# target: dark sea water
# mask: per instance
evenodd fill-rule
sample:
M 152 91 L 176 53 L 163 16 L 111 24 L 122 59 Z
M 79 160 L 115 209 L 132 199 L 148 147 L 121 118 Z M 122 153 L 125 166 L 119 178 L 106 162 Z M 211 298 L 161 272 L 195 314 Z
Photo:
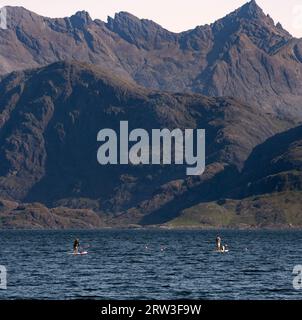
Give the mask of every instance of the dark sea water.
M 294 277 L 292 273 L 294 266 L 302 263 L 302 231 L 221 231 L 220 235 L 230 247 L 230 253 L 221 254 L 214 251 L 216 231 L 129 230 L 104 230 L 102 231 L 0 231 L 0 265 L 5 265 L 8 273 L 7 282 L 7 290 L 0 290 L 0 299 L 34 298 L 39 299 L 72 299 L 81 298 L 106 299 L 302 299 L 302 290 L 294 290 L 292 283 Z M 67 253 L 72 251 L 72 243 L 75 237 L 79 237 L 82 244 L 88 246 L 89 255 L 84 256 L 74 256 Z

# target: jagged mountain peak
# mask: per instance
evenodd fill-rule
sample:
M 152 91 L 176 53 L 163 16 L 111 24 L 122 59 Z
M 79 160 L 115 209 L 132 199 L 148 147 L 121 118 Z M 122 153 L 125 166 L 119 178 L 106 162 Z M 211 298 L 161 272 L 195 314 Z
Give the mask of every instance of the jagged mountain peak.
M 263 10 L 256 2 L 256 1 L 253 0 L 249 2 L 238 8 L 224 17 L 215 22 L 214 24 L 218 22 L 229 22 L 230 20 L 235 21 L 239 21 L 243 22 L 244 21 L 250 24 L 252 24 L 256 20 L 260 25 L 264 25 L 264 24 L 268 26 L 275 27 L 275 25 L 274 21 L 270 16 L 269 14 L 265 14 Z
M 255 23 L 259 24 L 259 26 L 264 26 L 275 29 L 275 30 L 282 29 L 282 31 L 287 32 L 281 27 L 280 29 L 280 24 L 276 25 L 274 21 L 269 14 L 265 14 L 263 10 L 256 2 L 257 1 L 251 0 L 253 1 L 248 2 L 215 22 L 214 25 L 218 23 L 234 21 L 245 23 L 252 25 Z
M 129 43 L 133 44 L 139 48 L 149 49 L 161 46 L 161 41 L 172 40 L 174 39 L 175 34 L 163 28 L 163 27 L 151 20 L 145 19 L 141 19 L 127 12 L 123 11 L 115 14 L 114 18 L 108 16 L 108 20 L 106 26 L 109 30 L 117 34 Z
M 85 26 L 93 21 L 88 12 L 83 10 L 84 11 L 78 11 L 73 15 L 70 17 L 70 21 L 71 21 L 73 26 L 76 27 L 80 28 L 84 26 Z
M 257 18 L 266 17 L 261 7 L 257 4 L 255 0 L 253 0 L 245 4 L 237 10 L 236 10 L 238 15 L 241 15 L 242 17 L 249 18 Z
M 138 30 L 143 28 L 143 26 L 153 29 L 161 29 L 165 30 L 160 25 L 153 21 L 148 19 L 141 19 L 134 15 L 130 13 L 125 11 L 121 11 L 121 12 L 116 13 L 113 18 L 109 16 L 108 15 L 107 23 L 107 27 L 110 29 L 124 29 L 135 28 L 137 32 Z
M 121 11 L 117 13 L 115 13 L 114 19 L 117 20 L 128 20 L 136 22 L 139 22 L 140 20 L 139 18 L 132 14 L 126 11 Z M 110 18 L 109 16 L 108 18 Z
M 73 15 L 83 19 L 90 20 L 91 20 L 90 14 L 86 11 L 84 10 L 80 11 L 78 11 Z
M 235 39 L 247 37 L 254 45 L 270 54 L 274 54 L 280 48 L 286 44 L 292 37 L 287 31 L 283 29 L 280 23 L 276 24 L 272 18 L 267 13 L 267 16 L 254 0 L 249 2 L 248 2 L 236 10 L 212 24 L 211 26 L 215 36 L 218 38 L 220 43 L 226 43 L 231 42 Z

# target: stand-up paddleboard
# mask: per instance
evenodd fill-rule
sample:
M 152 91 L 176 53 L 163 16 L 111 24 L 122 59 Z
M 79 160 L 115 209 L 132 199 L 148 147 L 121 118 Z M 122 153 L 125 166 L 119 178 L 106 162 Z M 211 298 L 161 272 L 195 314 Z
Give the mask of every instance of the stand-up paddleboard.
M 224 250 L 216 250 L 216 252 L 222 253 L 226 253 L 230 251 L 228 249 L 226 250 L 222 251 Z
M 68 254 L 72 255 L 76 255 L 74 256 L 81 255 L 86 255 L 89 253 L 87 251 L 83 251 L 83 252 L 74 253 L 72 252 Z
M 222 251 L 224 250 L 215 250 L 215 252 L 222 253 L 226 253 L 230 251 L 227 249 L 226 250 Z

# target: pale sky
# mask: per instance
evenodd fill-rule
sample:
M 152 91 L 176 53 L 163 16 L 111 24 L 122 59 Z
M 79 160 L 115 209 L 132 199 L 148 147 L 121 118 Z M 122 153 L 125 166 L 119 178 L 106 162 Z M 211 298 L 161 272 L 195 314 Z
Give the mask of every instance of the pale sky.
M 213 22 L 247 2 L 246 0 L 48 0 L 44 1 L 38 0 L 0 0 L 0 7 L 7 5 L 16 6 L 22 6 L 39 14 L 50 17 L 62 17 L 69 16 L 80 10 L 85 10 L 89 12 L 92 18 L 107 21 L 107 15 L 113 17 L 116 12 L 123 11 L 127 11 L 141 18 L 151 19 L 170 31 L 179 32 L 194 28 L 199 25 Z M 258 0 L 257 2 L 263 9 L 265 13 L 269 13 L 272 18 L 277 22 L 279 21 L 290 33 L 297 37 L 302 37 L 302 0 Z

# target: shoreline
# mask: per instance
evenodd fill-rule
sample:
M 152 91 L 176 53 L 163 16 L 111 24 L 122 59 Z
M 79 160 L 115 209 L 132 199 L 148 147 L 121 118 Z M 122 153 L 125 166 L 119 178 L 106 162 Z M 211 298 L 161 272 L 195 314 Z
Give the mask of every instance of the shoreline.
M 229 227 L 231 228 L 223 227 L 201 227 L 187 226 L 189 227 L 181 226 L 177 227 L 155 226 L 142 227 L 120 226 L 109 226 L 111 227 L 89 228 L 0 228 L 0 232 L 7 231 L 69 231 L 73 232 L 92 231 L 152 231 L 212 231 L 258 231 L 278 231 L 276 232 L 285 231 L 302 231 L 302 227 L 283 227 L 279 226 L 265 227 Z

